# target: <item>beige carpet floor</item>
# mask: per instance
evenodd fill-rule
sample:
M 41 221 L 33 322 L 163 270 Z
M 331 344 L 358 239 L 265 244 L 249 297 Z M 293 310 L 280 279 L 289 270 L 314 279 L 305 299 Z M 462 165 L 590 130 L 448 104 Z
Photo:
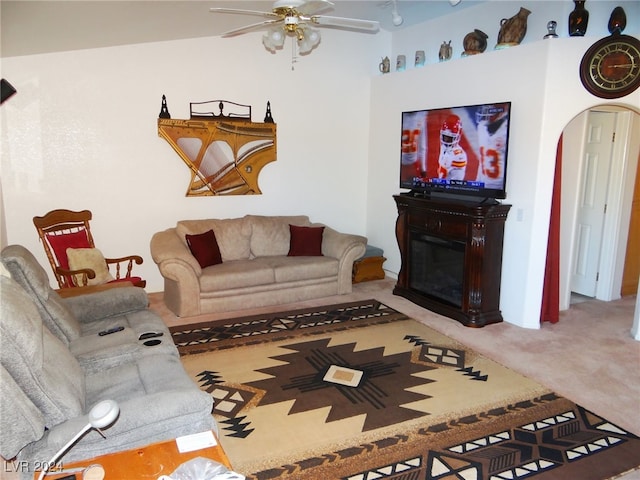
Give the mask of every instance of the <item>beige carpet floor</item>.
M 626 297 L 615 302 L 586 301 L 572 306 L 568 311 L 562 312 L 560 322 L 554 325 L 544 324 L 540 330 L 523 329 L 505 322 L 478 329 L 467 328 L 457 322 L 424 309 L 401 297 L 393 295 L 392 290 L 395 282 L 392 278 L 354 285 L 353 294 L 330 297 L 292 304 L 220 314 L 213 314 L 179 319 L 164 306 L 161 293 L 150 293 L 151 308 L 161 315 L 168 326 L 174 326 L 272 311 L 278 311 L 374 298 L 447 335 L 498 362 L 545 385 L 590 410 L 600 413 L 619 426 L 640 436 L 640 342 L 634 341 L 630 336 L 636 297 Z M 640 472 L 636 471 L 621 477 L 625 480 L 640 480 Z

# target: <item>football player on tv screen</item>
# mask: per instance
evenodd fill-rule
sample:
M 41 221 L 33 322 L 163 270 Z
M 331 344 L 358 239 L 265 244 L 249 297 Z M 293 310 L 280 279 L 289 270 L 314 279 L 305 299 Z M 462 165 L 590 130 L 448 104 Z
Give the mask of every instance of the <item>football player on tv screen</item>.
M 491 106 L 487 105 L 481 107 L 476 113 L 476 117 L 480 159 L 480 165 L 478 170 L 477 181 L 483 182 L 485 187 L 501 189 L 504 176 L 504 172 L 507 138 L 507 116 L 506 109 L 499 105 Z
M 440 179 L 464 180 L 467 163 L 467 154 L 463 148 L 459 145 L 462 133 L 462 126 L 460 118 L 456 115 L 452 114 L 446 117 L 442 124 L 440 131 L 440 150 L 438 171 L 438 175 Z

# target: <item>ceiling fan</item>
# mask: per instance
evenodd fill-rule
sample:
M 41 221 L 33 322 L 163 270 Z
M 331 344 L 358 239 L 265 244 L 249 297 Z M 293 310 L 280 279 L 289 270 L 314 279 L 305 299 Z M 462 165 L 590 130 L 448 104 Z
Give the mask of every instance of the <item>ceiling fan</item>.
M 380 29 L 377 21 L 321 15 L 318 13 L 331 8 L 334 4 L 327 0 L 277 0 L 274 4 L 271 12 L 226 8 L 210 8 L 210 12 L 215 13 L 240 14 L 265 17 L 267 20 L 225 32 L 221 36 L 226 37 L 234 36 L 263 28 L 269 28 L 268 32 L 263 36 L 263 44 L 271 51 L 282 48 L 287 35 L 296 37 L 301 54 L 309 53 L 320 41 L 320 32 L 311 26 L 343 28 L 368 32 L 376 32 Z

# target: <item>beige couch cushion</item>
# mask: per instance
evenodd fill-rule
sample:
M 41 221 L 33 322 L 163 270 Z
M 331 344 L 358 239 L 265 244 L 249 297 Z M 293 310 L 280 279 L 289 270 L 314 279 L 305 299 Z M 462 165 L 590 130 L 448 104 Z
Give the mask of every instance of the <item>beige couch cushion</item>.
M 203 269 L 203 274 L 200 278 L 200 288 L 202 292 L 221 291 L 237 288 L 253 287 L 262 285 L 275 283 L 275 275 L 273 270 L 270 265 L 263 263 L 258 259 L 253 260 L 239 260 L 226 262 Z
M 248 215 L 245 217 L 252 229 L 250 247 L 251 253 L 254 257 L 275 256 L 287 255 L 289 251 L 290 241 L 290 234 L 289 225 L 304 226 L 309 226 L 310 222 L 308 216 L 264 216 Z
M 250 257 L 251 228 L 248 222 L 243 218 L 236 218 L 232 219 L 213 219 L 187 220 L 179 221 L 176 226 L 176 232 L 186 246 L 185 234 L 189 234 L 193 235 L 203 233 L 211 229 L 213 230 L 219 247 L 223 262 L 235 260 L 246 259 Z
M 322 256 L 308 257 L 299 257 L 278 256 L 274 257 L 265 257 L 261 259 L 270 265 L 273 269 L 275 273 L 275 281 L 279 283 L 293 282 L 330 277 L 334 277 L 338 274 L 339 268 L 339 262 L 336 258 Z

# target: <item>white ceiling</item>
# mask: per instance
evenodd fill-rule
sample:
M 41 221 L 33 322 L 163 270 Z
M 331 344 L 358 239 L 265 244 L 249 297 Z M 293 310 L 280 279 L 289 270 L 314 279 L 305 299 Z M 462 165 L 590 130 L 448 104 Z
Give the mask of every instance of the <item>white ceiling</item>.
M 265 11 L 271 11 L 273 1 L 257 0 L 218 1 L 214 0 L 68 0 L 62 1 L 0 0 L 0 56 L 5 57 L 160 41 L 221 35 L 226 31 L 259 22 L 261 18 L 248 15 L 214 14 L 208 12 L 210 7 L 226 7 Z M 333 0 L 335 8 L 321 13 L 333 16 L 359 18 L 379 21 L 383 29 L 391 31 L 431 20 L 481 2 L 477 0 L 464 0 L 455 7 L 447 0 L 398 0 L 398 10 L 404 21 L 400 28 L 393 25 L 391 16 L 392 6 L 390 0 Z

